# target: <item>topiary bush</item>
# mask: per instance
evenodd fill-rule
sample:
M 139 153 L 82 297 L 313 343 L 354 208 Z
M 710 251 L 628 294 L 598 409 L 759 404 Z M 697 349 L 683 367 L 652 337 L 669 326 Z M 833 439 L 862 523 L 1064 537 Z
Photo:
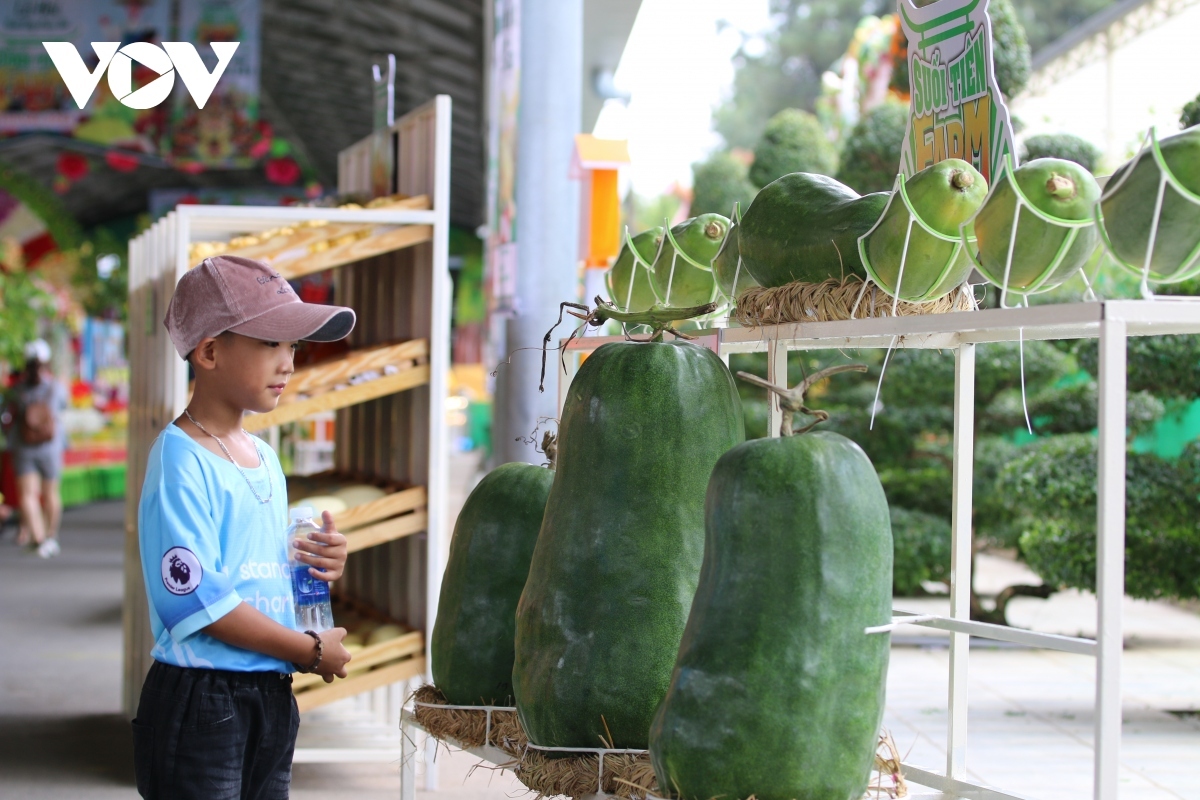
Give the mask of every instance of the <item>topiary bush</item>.
M 1086 140 L 1071 134 L 1062 133 L 1032 136 L 1025 140 L 1021 156 L 1022 162 L 1034 159 L 1048 157 L 1069 160 L 1079 164 L 1090 172 L 1094 172 L 1102 154 L 1099 149 Z
M 729 217 L 735 204 L 739 201 L 744 212 L 756 193 L 756 188 L 749 182 L 747 166 L 728 152 L 720 151 L 711 155 L 707 160 L 693 164 L 693 197 L 689 215 L 694 217 L 707 213 L 717 213 Z
M 949 580 L 951 561 L 951 527 L 945 518 L 932 514 L 893 506 L 890 511 L 894 550 L 893 573 L 893 594 L 897 596 L 913 596 L 925 593 L 922 584 L 926 582 L 945 582 Z
M 862 194 L 892 189 L 899 166 L 903 141 L 907 130 L 909 111 L 908 105 L 890 100 L 869 111 L 854 127 L 846 139 L 842 151 L 837 179 Z
M 987 9 L 992 21 L 994 66 L 996 79 L 999 89 L 1005 97 L 1012 98 L 1020 94 L 1027 84 L 1032 70 L 1031 51 L 1024 28 L 1010 0 L 992 0 Z
M 1181 129 L 1186 129 L 1200 124 L 1200 94 L 1198 96 L 1184 105 L 1180 119 L 1180 125 Z
M 817 118 L 811 113 L 794 108 L 781 111 L 772 117 L 754 150 L 754 161 L 749 171 L 749 179 L 756 187 L 762 187 L 783 176 L 795 172 L 805 172 L 833 175 L 837 168 L 837 153 Z

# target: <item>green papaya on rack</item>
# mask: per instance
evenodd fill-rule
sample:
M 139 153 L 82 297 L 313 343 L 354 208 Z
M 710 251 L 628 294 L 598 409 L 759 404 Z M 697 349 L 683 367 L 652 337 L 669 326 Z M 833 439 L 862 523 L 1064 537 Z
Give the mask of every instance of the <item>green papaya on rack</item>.
M 711 268 L 712 259 L 719 251 L 731 222 L 720 214 L 708 213 L 689 219 L 670 229 L 670 236 L 665 236 L 654 265 L 653 276 L 655 291 L 663 303 L 669 306 L 692 306 L 711 302 L 715 299 L 716 287 Z
M 651 269 L 663 239 L 664 227 L 658 226 L 645 231 L 627 240 L 622 247 L 617 259 L 606 274 L 606 287 L 611 301 L 620 311 L 644 311 L 659 302 L 654 287 Z
M 747 441 L 723 455 L 712 472 L 706 499 L 706 538 L 703 565 L 669 689 L 652 725 L 649 751 L 659 787 L 678 800 L 755 797 L 761 800 L 858 800 L 866 790 L 883 712 L 889 645 L 887 634 L 866 634 L 866 628 L 890 623 L 893 549 L 888 505 L 879 479 L 867 455 L 852 441 L 832 431 L 790 434 L 790 413 L 785 409 L 785 436 Z M 826 370 L 788 394 L 802 407 L 804 389 Z
M 645 748 L 653 715 L 665 693 L 699 574 L 704 544 L 704 496 L 709 474 L 720 456 L 745 438 L 742 410 L 734 380 L 721 359 L 708 349 L 684 341 L 607 343 L 587 357 L 570 385 L 561 416 L 557 469 L 525 587 L 517 608 L 513 686 L 520 721 L 532 744 L 559 747 Z
M 1020 293 L 1034 293 L 1058 286 L 1079 271 L 1094 253 L 1099 241 L 1099 233 L 1092 222 L 1094 206 L 1100 197 L 1100 189 L 1092 175 L 1079 164 L 1064 159 L 1042 158 L 1030 161 L 1014 170 L 1004 168 L 973 222 L 978 251 L 977 269 L 993 284 Z M 1019 199 L 1060 222 L 1047 221 L 1026 207 L 1021 207 L 1014 239 L 1013 224 Z M 1009 255 L 1010 240 L 1013 244 L 1011 261 Z
M 1170 282 L 1185 280 L 1200 272 L 1200 125 L 1156 141 L 1163 160 L 1173 176 L 1193 198 L 1188 198 L 1169 183 L 1163 189 L 1162 202 L 1150 262 L 1150 281 Z M 1104 228 L 1110 249 L 1120 262 L 1140 275 L 1145 266 L 1162 173 L 1151 151 L 1147 151 L 1121 167 L 1109 179 L 1101 206 Z
M 518 462 L 502 465 L 489 472 L 469 494 L 455 525 L 430 646 L 434 684 L 453 705 L 511 705 L 516 606 L 528 576 L 529 567 L 555 470 Z
M 887 204 L 890 192 L 878 192 L 862 196 L 829 176 L 807 173 L 793 173 L 782 177 L 763 188 L 746 211 L 739 226 L 739 250 L 744 266 L 760 286 L 777 287 L 793 282 L 818 283 L 831 278 L 839 280 L 852 275 L 867 277 L 856 242 L 877 222 Z
M 859 242 L 860 255 L 872 280 L 891 296 L 910 302 L 922 302 L 940 298 L 966 281 L 974 266 L 960 239 L 960 225 L 969 220 L 982 205 L 988 190 L 985 178 L 967 162 L 959 159 L 946 159 L 923 169 L 904 181 L 878 222 Z M 936 233 L 926 229 L 922 222 Z
M 734 208 L 727 235 L 718 252 L 712 261 L 712 271 L 720 291 L 731 301 L 736 301 L 738 294 L 758 285 L 747 269 L 740 265 L 739 240 L 738 233 L 741 217 L 740 202 Z

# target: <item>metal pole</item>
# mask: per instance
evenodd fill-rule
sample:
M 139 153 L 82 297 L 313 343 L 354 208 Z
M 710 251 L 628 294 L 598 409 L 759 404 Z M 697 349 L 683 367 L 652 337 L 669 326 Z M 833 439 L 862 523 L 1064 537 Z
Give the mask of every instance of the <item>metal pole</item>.
M 521 0 L 520 97 L 517 166 L 517 234 L 518 268 L 514 317 L 507 322 L 503 357 L 511 356 L 510 363 L 499 366 L 502 379 L 498 380 L 494 443 L 496 464 L 511 461 L 541 462 L 543 457 L 517 437 L 530 437 L 542 417 L 556 418 L 555 367 L 548 365 L 549 392 L 538 392 L 541 339 L 557 318 L 559 302 L 578 300 L 578 209 L 580 186 L 569 178 L 570 160 L 581 123 L 583 0 Z
M 786 343 L 780 339 L 768 343 L 767 356 L 767 380 L 776 385 L 786 387 L 788 379 L 787 374 L 787 355 L 788 351 Z M 782 418 L 782 413 L 779 396 L 773 392 L 768 392 L 768 437 L 779 437 Z
M 955 374 L 952 495 L 951 606 L 950 617 L 969 621 L 972 578 L 972 519 L 975 347 L 974 343 L 963 343 L 955 350 Z M 950 635 L 950 658 L 947 743 L 947 776 L 956 779 L 966 778 L 969 634 L 955 632 Z
M 1124 593 L 1125 539 L 1126 355 L 1127 334 L 1125 321 L 1109 318 L 1106 305 L 1099 335 L 1099 420 L 1097 530 L 1097 595 L 1098 601 L 1095 747 L 1094 758 L 1094 799 L 1117 800 L 1118 783 L 1122 720 L 1121 663 L 1123 642 L 1122 605 Z

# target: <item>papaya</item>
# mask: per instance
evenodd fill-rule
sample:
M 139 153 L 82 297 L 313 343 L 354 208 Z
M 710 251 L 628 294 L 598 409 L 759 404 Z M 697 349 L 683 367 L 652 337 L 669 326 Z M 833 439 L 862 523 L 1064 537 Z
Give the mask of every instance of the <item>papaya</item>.
M 699 581 L 666 696 L 652 724 L 649 751 L 658 784 L 680 800 L 755 798 L 762 800 L 857 800 L 866 790 L 883 712 L 889 648 L 887 635 L 865 633 L 865 628 L 890 622 L 893 551 L 888 506 L 881 483 L 868 457 L 857 444 L 835 432 L 817 432 L 748 441 L 731 449 L 718 460 L 708 485 L 705 509 L 705 551 Z
M 974 267 L 960 240 L 960 225 L 970 219 L 982 205 L 988 190 L 985 178 L 967 162 L 959 159 L 947 159 L 925 168 L 905 181 L 903 194 L 897 192 L 876 226 L 859 241 L 860 255 L 872 280 L 891 296 L 910 302 L 921 302 L 940 298 L 963 283 Z M 934 236 L 915 219 L 913 215 L 931 229 L 952 241 Z M 899 274 L 903 259 L 903 275 Z
M 617 259 L 606 274 L 606 284 L 610 300 L 620 311 L 643 311 L 659 302 L 653 284 L 651 271 L 647 265 L 652 265 L 663 240 L 664 227 L 658 226 L 638 234 L 623 245 Z
M 452 705 L 511 705 L 516 606 L 527 579 L 532 555 L 555 471 L 531 464 L 514 462 L 501 465 L 488 473 L 470 493 L 455 524 L 430 645 L 433 682 Z
M 1108 181 L 1106 195 L 1101 203 L 1103 223 L 1109 246 L 1116 258 L 1140 275 L 1144 268 L 1161 173 L 1152 153 L 1146 152 L 1119 168 Z M 1200 202 L 1188 199 L 1169 184 L 1165 187 L 1154 246 L 1150 261 L 1150 279 L 1159 282 L 1173 282 L 1187 279 L 1200 272 Z M 1164 161 L 1176 180 L 1200 201 L 1200 125 L 1157 141 Z
M 696 306 L 713 301 L 716 290 L 711 265 L 713 257 L 719 252 L 731 222 L 720 214 L 708 213 L 687 220 L 671 228 L 671 237 L 665 238 L 654 263 L 653 276 L 655 291 L 664 304 L 671 306 Z M 678 254 L 670 238 L 680 247 Z
M 830 278 L 841 279 L 851 275 L 866 276 L 857 245 L 857 240 L 877 222 L 887 204 L 890 193 L 880 192 L 861 196 L 852 189 L 827 176 L 807 173 L 793 173 L 782 177 L 763 188 L 755 197 L 739 225 L 739 251 L 745 268 L 760 286 L 775 287 L 796 281 L 818 283 Z
M 1081 269 L 1099 244 L 1099 233 L 1094 224 L 1077 227 L 1056 225 L 1039 217 L 1027 208 L 1021 208 L 1007 283 L 1005 273 L 1018 197 L 1013 187 L 1013 180 L 1028 203 L 1046 215 L 1068 222 L 1081 222 L 1093 218 L 1094 207 L 1100 196 L 1099 186 L 1091 174 L 1078 163 L 1058 158 L 1033 159 L 1015 170 L 1004 169 L 973 222 L 978 251 L 978 268 L 988 281 L 1003 288 L 1022 293 L 1045 291 L 1061 284 Z M 1054 262 L 1065 247 L 1061 260 Z
M 738 233 L 741 218 L 740 203 L 735 205 L 727 235 L 719 251 L 712 261 L 712 271 L 720 291 L 731 301 L 736 301 L 738 294 L 758 285 L 747 269 L 739 266 L 740 255 Z
M 665 695 L 698 577 L 704 546 L 704 497 L 709 474 L 720 456 L 744 439 L 743 413 L 736 386 L 722 360 L 706 348 L 682 341 L 663 342 L 619 342 L 602 345 L 585 360 L 570 385 L 561 415 L 557 470 L 525 586 L 517 608 L 513 684 L 519 719 L 531 742 L 540 746 L 586 747 L 646 748 L 653 714 Z

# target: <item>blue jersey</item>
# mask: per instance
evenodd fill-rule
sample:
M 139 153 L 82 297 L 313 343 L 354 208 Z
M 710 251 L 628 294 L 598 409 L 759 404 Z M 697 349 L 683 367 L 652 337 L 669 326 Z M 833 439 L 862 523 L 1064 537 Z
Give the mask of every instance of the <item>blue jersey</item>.
M 263 464 L 244 471 L 259 496 L 273 494 L 269 503 L 259 503 L 242 473 L 230 461 L 204 448 L 172 423 L 157 438 L 151 450 L 139 505 L 138 527 L 142 566 L 154 638 L 153 659 L 167 664 L 238 671 L 294 671 L 291 663 L 226 644 L 200 631 L 245 602 L 286 627 L 295 628 L 294 604 L 287 556 L 287 505 L 285 481 L 276 455 L 266 443 L 258 442 Z

